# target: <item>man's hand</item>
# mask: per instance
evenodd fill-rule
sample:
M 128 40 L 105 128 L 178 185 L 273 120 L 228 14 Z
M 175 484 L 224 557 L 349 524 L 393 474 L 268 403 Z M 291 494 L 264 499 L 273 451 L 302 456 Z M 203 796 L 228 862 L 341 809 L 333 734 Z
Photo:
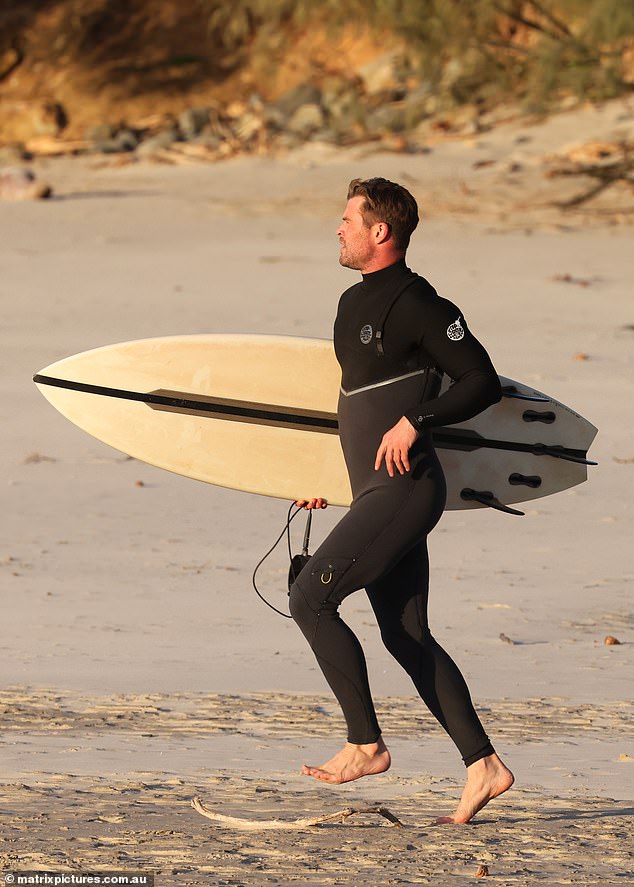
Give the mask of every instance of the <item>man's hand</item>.
M 410 470 L 410 465 L 408 455 L 410 449 L 419 434 L 404 415 L 392 428 L 385 433 L 377 452 L 375 463 L 375 471 L 379 469 L 384 458 L 387 471 L 390 477 L 394 477 L 394 465 L 401 475 Z
M 294 504 L 298 507 L 303 507 L 308 510 L 315 508 L 327 508 L 327 501 L 322 498 L 313 498 L 308 500 L 303 499 L 301 500 L 296 500 Z

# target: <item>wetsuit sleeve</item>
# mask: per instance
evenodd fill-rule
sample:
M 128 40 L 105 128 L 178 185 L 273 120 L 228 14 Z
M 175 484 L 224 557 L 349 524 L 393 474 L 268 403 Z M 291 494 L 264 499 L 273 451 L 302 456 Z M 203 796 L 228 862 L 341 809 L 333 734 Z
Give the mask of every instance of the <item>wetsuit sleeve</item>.
M 453 384 L 443 394 L 430 400 L 420 402 L 405 412 L 405 416 L 417 430 L 462 422 L 478 414 L 501 398 L 501 387 L 497 374 L 485 349 L 470 331 L 460 310 L 448 300 L 439 297 L 426 304 L 424 330 L 421 346 L 439 369 L 453 380 Z

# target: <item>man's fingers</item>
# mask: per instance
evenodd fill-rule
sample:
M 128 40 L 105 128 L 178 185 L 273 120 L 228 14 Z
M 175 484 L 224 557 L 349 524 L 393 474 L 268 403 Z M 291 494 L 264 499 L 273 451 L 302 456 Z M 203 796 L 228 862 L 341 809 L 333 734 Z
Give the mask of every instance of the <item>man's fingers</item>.
M 402 476 L 405 472 L 405 468 L 404 470 L 402 459 L 402 455 L 400 451 L 396 450 L 394 453 L 394 463 L 397 469 Z
M 376 458 L 375 463 L 375 470 L 379 470 L 382 461 L 387 451 L 387 446 L 383 441 L 378 449 Z M 387 464 L 387 456 L 386 458 L 386 466 Z
M 294 505 L 299 508 L 303 507 L 307 510 L 315 508 L 327 508 L 327 500 L 320 498 L 313 498 L 308 500 L 307 499 L 295 500 Z

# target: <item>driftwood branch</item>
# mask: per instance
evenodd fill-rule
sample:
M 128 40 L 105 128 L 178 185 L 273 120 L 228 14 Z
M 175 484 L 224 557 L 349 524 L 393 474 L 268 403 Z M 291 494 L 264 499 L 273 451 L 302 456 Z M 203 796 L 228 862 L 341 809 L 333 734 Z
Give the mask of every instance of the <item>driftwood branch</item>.
M 624 142 L 613 146 L 611 151 L 605 151 L 606 156 L 602 157 L 600 153 L 594 161 L 565 160 L 547 173 L 548 177 L 558 177 L 585 176 L 596 181 L 589 189 L 569 199 L 555 204 L 561 208 L 571 208 L 579 205 L 595 197 L 610 186 L 620 181 L 630 185 L 634 184 L 634 144 Z
M 375 813 L 387 819 L 393 826 L 404 827 L 402 822 L 386 808 L 379 805 L 369 807 L 357 808 L 349 807 L 331 814 L 326 814 L 319 816 L 302 818 L 290 821 L 278 820 L 252 820 L 234 817 L 214 812 L 204 805 L 198 797 L 194 797 L 191 802 L 191 806 L 202 815 L 221 825 L 244 831 L 273 830 L 299 830 L 345 819 L 356 814 Z

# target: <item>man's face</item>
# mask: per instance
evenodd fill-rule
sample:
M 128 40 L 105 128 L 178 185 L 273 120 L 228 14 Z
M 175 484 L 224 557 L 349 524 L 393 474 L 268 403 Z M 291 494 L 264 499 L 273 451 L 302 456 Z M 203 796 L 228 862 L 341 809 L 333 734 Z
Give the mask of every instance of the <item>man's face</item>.
M 375 255 L 375 247 L 372 235 L 372 228 L 367 227 L 362 217 L 360 209 L 364 202 L 364 197 L 357 196 L 350 199 L 347 203 L 342 221 L 337 231 L 337 235 L 341 244 L 339 261 L 342 266 L 357 270 L 363 270 Z

